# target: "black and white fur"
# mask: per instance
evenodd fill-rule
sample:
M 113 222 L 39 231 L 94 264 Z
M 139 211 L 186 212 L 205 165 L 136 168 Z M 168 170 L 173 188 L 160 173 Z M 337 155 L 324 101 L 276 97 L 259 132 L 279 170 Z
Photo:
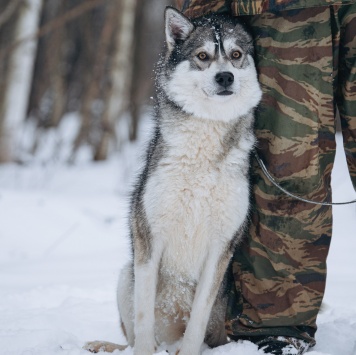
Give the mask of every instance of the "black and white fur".
M 249 154 L 255 142 L 253 131 L 253 112 L 262 97 L 252 56 L 252 39 L 238 20 L 217 16 L 191 21 L 170 6 L 165 13 L 165 27 L 167 46 L 166 56 L 160 64 L 157 80 L 158 94 L 155 135 L 148 148 L 146 164 L 132 197 L 130 223 L 134 259 L 122 270 L 118 291 L 118 304 L 123 326 L 129 345 L 134 346 L 134 355 L 153 355 L 158 344 L 175 342 L 183 337 L 179 355 L 199 355 L 203 341 L 214 348 L 227 342 L 224 324 L 226 304 L 221 287 L 225 272 L 235 247 L 241 238 L 249 206 Z M 89 344 L 87 348 L 93 350 L 114 350 L 115 346 L 99 342 Z

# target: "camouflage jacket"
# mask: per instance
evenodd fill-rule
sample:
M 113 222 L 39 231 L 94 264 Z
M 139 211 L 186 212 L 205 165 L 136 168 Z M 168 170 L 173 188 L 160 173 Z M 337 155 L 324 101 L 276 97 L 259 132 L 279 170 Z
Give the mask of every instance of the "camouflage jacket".
M 316 7 L 334 5 L 341 5 L 355 3 L 356 0 L 213 0 L 209 1 L 205 0 L 177 0 L 177 7 L 189 17 L 195 18 L 211 12 L 231 12 L 235 16 L 260 14 L 264 12 L 276 12 L 286 10 L 290 10 L 311 7 Z

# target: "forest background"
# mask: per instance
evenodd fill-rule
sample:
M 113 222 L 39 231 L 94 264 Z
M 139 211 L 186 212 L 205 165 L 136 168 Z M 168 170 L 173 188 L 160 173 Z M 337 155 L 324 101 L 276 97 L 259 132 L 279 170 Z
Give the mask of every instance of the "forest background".
M 163 39 L 163 17 L 164 7 L 173 1 L 163 0 L 0 0 L 0 162 L 10 162 L 27 163 L 43 149 L 49 132 L 54 133 L 68 113 L 76 113 L 77 125 L 69 143 L 67 137 L 58 137 L 54 150 L 46 155 L 47 159 L 57 159 L 63 141 L 70 145 L 62 159 L 74 163 L 79 150 L 84 146 L 90 151 L 90 158 L 97 161 L 107 159 L 110 153 L 121 148 L 126 142 L 135 140 L 141 115 L 152 104 L 153 86 L 153 67 L 162 49 Z

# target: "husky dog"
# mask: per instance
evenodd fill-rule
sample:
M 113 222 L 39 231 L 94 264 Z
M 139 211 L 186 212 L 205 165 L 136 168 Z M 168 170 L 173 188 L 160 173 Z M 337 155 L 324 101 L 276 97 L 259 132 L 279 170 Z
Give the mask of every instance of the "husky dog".
M 252 56 L 253 48 L 252 39 L 242 24 L 235 19 L 216 16 L 191 21 L 174 8 L 168 7 L 165 13 L 165 27 L 167 47 L 166 55 L 159 65 L 157 78 L 158 98 L 155 133 L 147 152 L 146 163 L 132 196 L 130 222 L 134 261 L 122 270 L 118 290 L 118 303 L 124 331 L 135 355 L 152 355 L 159 343 L 173 343 L 182 338 L 179 355 L 199 355 L 204 341 L 212 348 L 228 342 L 224 326 L 226 305 L 222 283 L 227 268 L 235 247 L 242 236 L 249 207 L 249 154 L 255 142 L 253 131 L 254 109 L 260 101 L 261 93 Z M 94 342 L 85 347 L 91 351 L 123 349 L 111 343 Z

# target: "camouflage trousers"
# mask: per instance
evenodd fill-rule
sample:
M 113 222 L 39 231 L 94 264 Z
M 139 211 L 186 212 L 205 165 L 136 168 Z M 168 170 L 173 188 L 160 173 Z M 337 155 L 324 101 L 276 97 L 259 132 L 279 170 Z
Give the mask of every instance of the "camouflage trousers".
M 335 154 L 336 110 L 340 113 L 346 156 L 353 184 L 356 189 L 356 4 L 342 6 L 318 7 L 248 16 L 253 30 L 256 43 L 256 58 L 260 81 L 264 92 L 263 100 L 257 113 L 256 125 L 259 153 L 269 170 L 281 183 L 289 191 L 317 201 L 331 201 L 331 175 Z M 253 188 L 250 230 L 244 242 L 235 253 L 231 267 L 231 286 L 227 318 L 227 330 L 231 337 L 270 335 L 294 336 L 315 344 L 316 319 L 324 294 L 326 278 L 326 261 L 332 234 L 332 207 L 305 203 L 288 197 L 272 185 L 253 160 L 252 166 Z

